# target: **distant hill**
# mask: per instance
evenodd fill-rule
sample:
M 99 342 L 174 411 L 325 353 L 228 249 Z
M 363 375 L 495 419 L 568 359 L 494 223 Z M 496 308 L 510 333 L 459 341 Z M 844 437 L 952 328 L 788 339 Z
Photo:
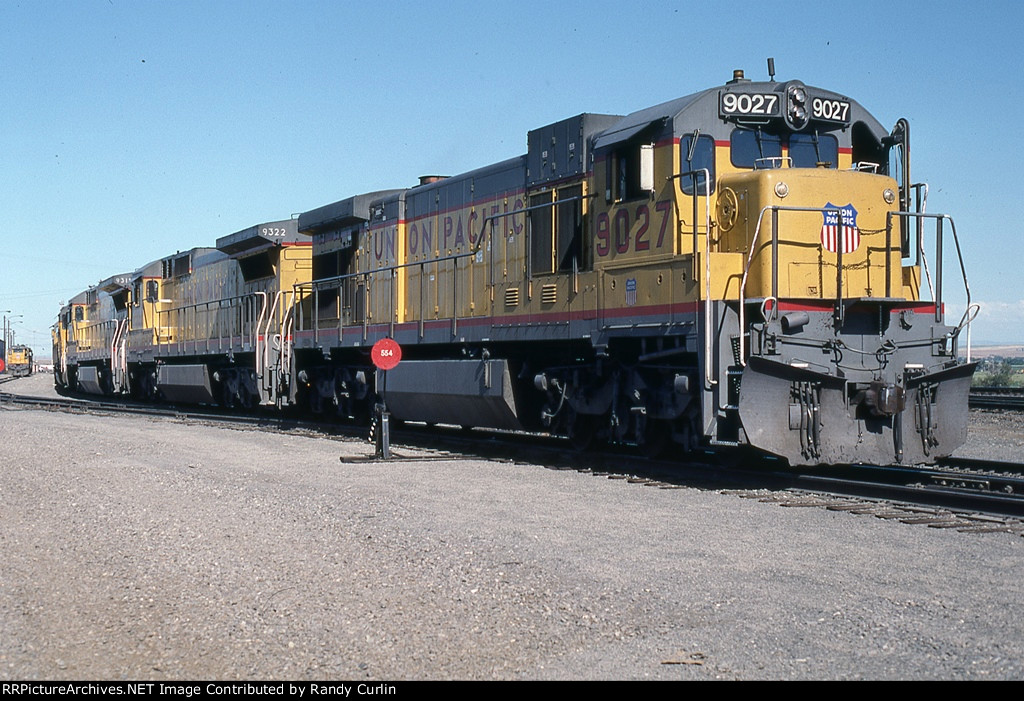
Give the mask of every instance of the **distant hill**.
M 971 351 L 974 358 L 983 358 L 997 356 L 1005 358 L 1009 358 L 1024 357 L 1024 345 L 972 345 Z M 966 349 L 961 342 L 960 348 L 961 354 L 964 354 Z

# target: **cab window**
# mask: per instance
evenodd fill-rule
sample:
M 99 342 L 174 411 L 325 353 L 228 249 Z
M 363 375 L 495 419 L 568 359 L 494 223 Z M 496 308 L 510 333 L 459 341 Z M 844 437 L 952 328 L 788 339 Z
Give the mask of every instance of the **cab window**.
M 746 129 L 737 129 L 732 132 L 730 141 L 732 165 L 738 168 L 771 167 L 771 163 L 763 162 L 757 163 L 763 159 L 780 159 L 782 154 L 782 142 L 778 135 L 765 133 L 759 129 L 754 130 Z
M 681 169 L 680 185 L 684 194 L 693 195 L 695 190 L 694 181 L 696 180 L 696 189 L 699 194 L 703 194 L 705 185 L 701 176 L 687 176 L 685 173 L 707 169 L 709 174 L 710 182 L 709 193 L 714 193 L 715 181 L 714 139 L 707 135 L 697 135 L 696 140 L 692 134 L 684 136 L 680 141 Z
M 606 201 L 625 201 L 647 196 L 656 188 L 653 181 L 654 165 L 654 144 L 645 142 L 637 137 L 622 144 L 609 153 L 606 164 Z
M 830 168 L 838 168 L 838 143 L 836 137 L 828 134 L 824 135 L 799 133 L 795 133 L 789 136 L 789 153 L 793 167 L 813 168 L 822 166 Z

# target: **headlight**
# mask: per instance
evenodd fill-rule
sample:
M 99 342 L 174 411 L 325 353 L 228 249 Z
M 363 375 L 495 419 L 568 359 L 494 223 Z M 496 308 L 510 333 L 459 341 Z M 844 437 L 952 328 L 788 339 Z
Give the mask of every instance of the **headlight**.
M 791 81 L 786 88 L 786 104 L 785 119 L 787 124 L 795 131 L 799 131 L 806 127 L 809 121 L 808 98 L 805 86 L 798 81 Z

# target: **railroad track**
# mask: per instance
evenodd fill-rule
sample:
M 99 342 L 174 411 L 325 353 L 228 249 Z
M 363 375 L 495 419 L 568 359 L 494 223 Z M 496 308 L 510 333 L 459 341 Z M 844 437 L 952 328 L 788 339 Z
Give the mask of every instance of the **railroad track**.
M 661 489 L 702 488 L 787 506 L 812 506 L 968 532 L 1007 532 L 1024 536 L 1024 465 L 968 459 L 946 460 L 936 466 L 887 466 L 855 465 L 818 471 L 796 472 L 777 460 L 750 455 L 703 452 L 688 457 L 687 461 L 642 458 L 627 449 L 579 454 L 562 439 L 509 432 L 470 431 L 412 424 L 392 430 L 393 461 L 456 460 L 467 457 L 543 466 L 548 469 L 571 470 Z M 124 413 L 209 424 L 245 430 L 273 430 L 311 435 L 367 439 L 367 427 L 314 421 L 306 417 L 284 417 L 276 413 L 241 415 L 196 407 L 154 406 L 140 403 L 29 397 L 0 392 L 0 407 L 106 414 Z M 376 462 L 370 442 L 364 458 L 343 458 L 344 462 Z M 407 448 L 417 449 L 414 457 Z
M 1019 411 L 1024 410 L 1024 388 L 1008 387 L 972 387 L 969 394 L 969 406 L 977 408 L 993 408 Z

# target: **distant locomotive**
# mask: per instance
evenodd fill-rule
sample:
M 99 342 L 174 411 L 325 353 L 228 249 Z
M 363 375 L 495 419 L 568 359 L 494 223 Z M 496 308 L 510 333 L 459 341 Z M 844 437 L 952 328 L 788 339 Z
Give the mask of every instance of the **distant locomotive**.
M 314 411 L 366 418 L 381 398 L 398 420 L 558 432 L 582 448 L 598 440 L 634 444 L 653 454 L 674 443 L 684 451 L 745 444 L 800 464 L 928 462 L 953 452 L 966 438 L 967 392 L 975 365 L 957 361 L 970 313 L 954 326 L 944 323 L 943 256 L 950 234 L 960 254 L 952 219 L 925 211 L 927 188 L 910 180 L 909 125 L 902 119 L 891 133 L 851 98 L 797 82 L 750 82 L 738 71 L 729 83 L 624 116 L 583 114 L 528 132 L 527 154 L 453 177 L 425 177 L 419 186 L 355 195 L 282 222 L 257 226 L 96 285 L 69 302 L 54 329 L 57 384 L 88 391 L 233 405 L 303 405 Z M 400 342 L 404 358 L 383 383 L 369 360 L 369 348 L 383 336 Z
M 11 347 L 7 350 L 7 354 L 6 368 L 8 373 L 15 377 L 21 377 L 33 374 L 33 352 L 30 347 L 22 345 L 16 345 Z

